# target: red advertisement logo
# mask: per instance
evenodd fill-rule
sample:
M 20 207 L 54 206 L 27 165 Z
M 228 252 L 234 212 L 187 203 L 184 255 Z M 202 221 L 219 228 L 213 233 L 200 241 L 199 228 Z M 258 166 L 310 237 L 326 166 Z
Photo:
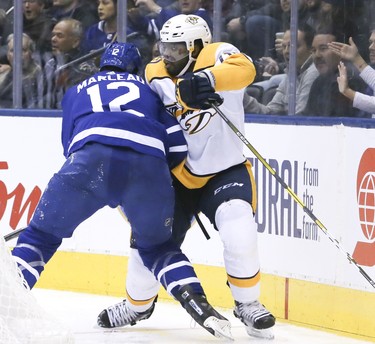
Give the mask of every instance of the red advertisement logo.
M 9 192 L 5 183 L 0 179 L 0 221 L 1 221 L 7 208 L 10 206 L 12 207 L 10 217 L 9 225 L 12 229 L 16 229 L 25 212 L 28 210 L 27 215 L 27 223 L 29 223 L 42 194 L 41 189 L 37 186 L 34 187 L 28 197 L 25 199 L 26 195 L 25 194 L 26 190 L 23 184 L 19 183 L 14 190 Z M 8 163 L 0 160 L 0 172 L 3 170 L 8 170 Z M 11 202 L 13 199 L 13 203 Z
M 363 154 L 359 165 L 357 177 L 357 199 L 359 214 L 359 220 L 364 237 L 366 241 L 357 243 L 352 257 L 360 264 L 366 266 L 375 266 L 375 148 L 368 148 Z

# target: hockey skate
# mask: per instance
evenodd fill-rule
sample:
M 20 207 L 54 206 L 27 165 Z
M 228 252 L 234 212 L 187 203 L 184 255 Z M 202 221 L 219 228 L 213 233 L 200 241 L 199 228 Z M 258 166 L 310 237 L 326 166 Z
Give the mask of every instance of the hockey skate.
M 126 300 L 109 307 L 105 309 L 99 314 L 97 319 L 97 323 L 100 327 L 109 328 L 121 327 L 124 326 L 129 325 L 133 326 L 138 322 L 142 320 L 148 319 L 152 314 L 154 310 L 157 299 L 156 297 L 151 307 L 147 310 L 143 312 L 137 312 L 129 308 Z
M 241 303 L 236 301 L 235 304 L 234 315 L 242 321 L 246 326 L 246 330 L 249 336 L 258 337 L 256 338 L 273 339 L 274 337 L 272 328 L 275 323 L 275 318 L 263 305 L 256 301 L 249 303 Z
M 225 339 L 234 340 L 231 333 L 231 325 L 229 321 L 224 317 L 217 312 L 208 302 L 204 295 L 194 293 L 191 287 L 186 285 L 179 288 L 179 294 L 177 297 L 178 300 L 185 309 L 192 317 L 196 322 L 213 335 L 218 338 Z

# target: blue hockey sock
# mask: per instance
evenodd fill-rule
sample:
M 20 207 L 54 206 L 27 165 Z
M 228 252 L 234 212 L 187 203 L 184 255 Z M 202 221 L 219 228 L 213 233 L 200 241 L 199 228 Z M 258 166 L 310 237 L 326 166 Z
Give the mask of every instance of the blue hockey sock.
M 179 247 L 170 240 L 170 241 L 150 250 L 138 249 L 145 266 L 149 268 L 160 282 L 169 294 L 175 297 L 178 293 L 179 288 L 184 285 L 190 285 L 194 292 L 198 294 L 204 294 L 203 289 L 191 263 L 185 255 L 181 251 Z
M 18 239 L 17 244 L 13 250 L 12 253 L 30 289 L 34 286 L 43 270 L 45 265 L 56 251 L 62 242 L 62 239 L 58 238 L 53 235 L 37 230 L 29 226 L 21 234 Z

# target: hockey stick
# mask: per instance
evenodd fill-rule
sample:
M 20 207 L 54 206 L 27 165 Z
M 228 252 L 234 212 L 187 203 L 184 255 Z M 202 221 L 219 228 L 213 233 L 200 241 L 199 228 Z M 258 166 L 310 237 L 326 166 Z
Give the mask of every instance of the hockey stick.
M 5 241 L 9 241 L 19 236 L 26 228 L 27 227 L 23 227 L 5 235 L 4 234 L 4 239 Z M 198 214 L 194 214 L 194 216 L 201 229 L 207 240 L 211 239 L 208 233 L 203 224 L 198 216 Z M 127 222 L 128 222 L 128 220 L 126 216 L 120 206 L 117 207 L 117 208 L 123 219 Z
M 210 238 L 210 236 L 202 222 L 197 213 L 195 213 L 194 216 L 198 224 L 206 239 L 209 240 Z
M 23 228 L 21 228 L 14 231 L 4 236 L 4 240 L 7 241 L 8 241 L 19 236 L 21 232 L 22 232 L 27 228 L 25 227 Z
M 14 6 L 11 7 L 7 10 L 5 14 L 7 15 L 13 11 L 14 10 Z
M 79 64 L 86 61 L 90 59 L 98 56 L 102 54 L 107 47 L 108 46 L 103 46 L 105 47 L 100 48 L 89 53 L 72 61 L 65 64 L 56 69 L 57 70 L 53 73 L 57 74 L 63 70 L 69 67 L 74 65 Z M 116 32 L 113 37 L 111 41 L 111 43 L 115 41 L 117 38 L 117 32 Z M 132 34 L 128 35 L 131 36 L 131 35 Z
M 61 66 L 57 68 L 55 72 L 53 73 L 57 74 L 61 72 L 63 70 L 67 68 L 72 66 L 77 65 L 90 59 L 98 56 L 102 54 L 102 52 L 107 48 L 106 46 L 101 48 L 100 48 L 89 53 L 76 59 Z
M 194 216 L 197 222 L 205 237 L 208 241 L 210 239 L 210 235 L 209 234 L 205 228 L 197 213 L 195 213 Z M 117 208 L 122 217 L 125 221 L 129 223 L 128 219 L 125 214 L 121 207 L 119 205 Z
M 57 74 L 61 72 L 63 70 L 69 67 L 74 66 L 98 56 L 102 54 L 108 46 L 104 46 L 104 47 L 94 50 L 87 54 L 67 63 L 57 68 L 55 72 L 53 73 Z M 134 36 L 138 35 L 138 32 L 134 32 L 127 35 L 127 38 L 131 38 Z M 117 32 L 112 39 L 111 43 L 115 41 L 117 38 Z
M 276 172 L 266 161 L 260 154 L 251 144 L 246 138 L 215 104 L 211 103 L 211 105 L 216 111 L 220 116 L 239 138 L 246 146 L 258 159 L 271 174 L 287 191 L 292 197 L 302 208 L 304 212 L 308 214 L 308 215 L 338 249 L 345 254 L 350 263 L 354 264 L 365 279 L 370 283 L 373 288 L 375 288 L 375 282 L 371 278 L 359 265 L 349 253 L 345 251 L 336 238 L 333 237 L 328 231 L 328 230 L 316 216 L 312 212 L 300 199 L 295 193 L 283 180 Z

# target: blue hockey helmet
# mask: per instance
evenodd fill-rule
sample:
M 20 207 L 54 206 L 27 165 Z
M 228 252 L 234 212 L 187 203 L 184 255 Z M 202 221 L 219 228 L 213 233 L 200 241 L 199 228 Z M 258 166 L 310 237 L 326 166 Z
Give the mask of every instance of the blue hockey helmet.
M 115 67 L 123 71 L 136 74 L 141 68 L 142 62 L 140 54 L 138 48 L 132 43 L 126 43 L 114 42 L 107 47 L 101 58 L 100 63 L 100 71 L 105 67 L 109 66 Z

